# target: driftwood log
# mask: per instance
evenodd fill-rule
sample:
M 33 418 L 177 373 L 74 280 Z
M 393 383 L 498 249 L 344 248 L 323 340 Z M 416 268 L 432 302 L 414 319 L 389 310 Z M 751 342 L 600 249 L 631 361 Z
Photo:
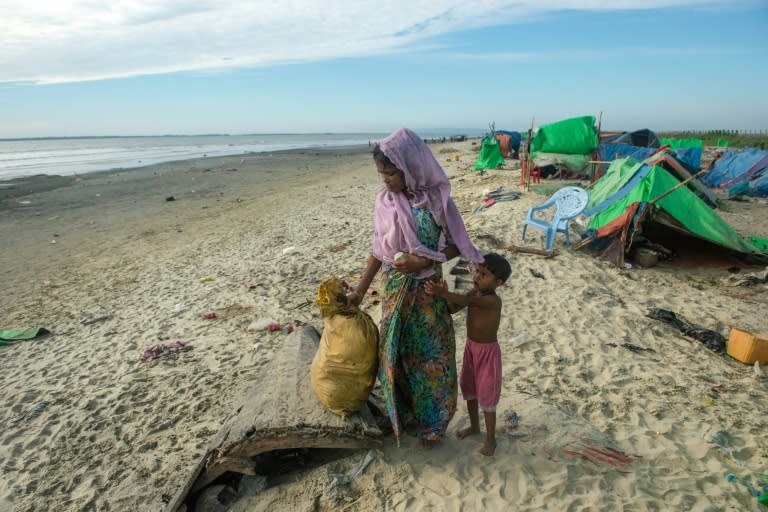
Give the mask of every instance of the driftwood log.
M 233 414 L 225 420 L 220 430 L 214 437 L 208 450 L 190 471 L 182 486 L 166 507 L 166 512 L 185 510 L 187 501 L 225 473 L 230 472 L 252 475 L 260 473 L 255 457 L 269 451 L 302 448 L 336 448 L 359 449 L 380 445 L 383 434 L 367 406 L 345 420 L 325 409 L 310 388 L 310 366 L 319 342 L 320 335 L 312 326 L 302 326 L 288 336 L 268 367 L 245 395 Z

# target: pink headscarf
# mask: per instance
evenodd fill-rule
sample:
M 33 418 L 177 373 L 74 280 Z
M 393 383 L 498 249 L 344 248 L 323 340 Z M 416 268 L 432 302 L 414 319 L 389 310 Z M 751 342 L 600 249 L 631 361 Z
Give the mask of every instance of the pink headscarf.
M 442 252 L 432 250 L 422 245 L 417 236 L 417 228 L 411 206 L 428 209 L 437 223 L 452 240 L 463 258 L 477 265 L 484 261 L 482 255 L 471 242 L 460 214 L 450 195 L 451 187 L 447 176 L 425 143 L 412 130 L 401 128 L 380 142 L 379 148 L 405 176 L 407 187 L 414 197 L 411 203 L 404 193 L 390 193 L 385 186 L 377 195 L 375 206 L 373 244 L 372 254 L 381 261 L 390 262 L 398 251 L 407 252 L 442 262 L 447 260 Z M 431 268 L 416 274 L 420 278 L 427 277 L 434 272 Z

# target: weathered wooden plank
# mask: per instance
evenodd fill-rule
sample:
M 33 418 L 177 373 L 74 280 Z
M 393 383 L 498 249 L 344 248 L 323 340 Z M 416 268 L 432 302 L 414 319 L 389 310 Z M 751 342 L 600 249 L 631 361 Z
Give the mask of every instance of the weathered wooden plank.
M 197 493 L 227 471 L 248 474 L 259 473 L 252 458 L 260 454 L 276 450 L 307 448 L 334 448 L 357 449 L 366 448 L 380 444 L 382 433 L 367 406 L 363 410 L 344 419 L 326 410 L 311 390 L 309 370 L 319 342 L 319 333 L 310 326 L 302 326 L 285 338 L 284 344 L 258 379 L 245 394 L 232 415 L 226 419 L 211 443 L 210 448 L 193 467 L 179 490 L 166 507 L 166 512 L 175 512 L 182 507 L 189 494 Z

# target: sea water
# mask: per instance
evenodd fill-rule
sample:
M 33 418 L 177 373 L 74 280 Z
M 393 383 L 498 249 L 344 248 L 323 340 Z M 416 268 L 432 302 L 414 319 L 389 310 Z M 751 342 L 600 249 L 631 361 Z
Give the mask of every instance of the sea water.
M 128 169 L 164 162 L 190 159 L 307 148 L 323 148 L 366 145 L 387 136 L 381 133 L 347 133 L 343 134 L 275 134 L 110 137 L 39 138 L 33 139 L 0 139 L 0 181 L 32 175 L 72 175 L 112 169 Z

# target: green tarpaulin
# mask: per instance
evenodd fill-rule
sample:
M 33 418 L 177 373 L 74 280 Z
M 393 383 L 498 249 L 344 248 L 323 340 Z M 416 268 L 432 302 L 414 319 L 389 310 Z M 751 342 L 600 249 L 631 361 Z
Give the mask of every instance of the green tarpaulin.
M 590 154 L 598 147 L 598 137 L 594 126 L 595 122 L 595 116 L 581 116 L 541 126 L 536 133 L 531 143 L 531 152 L 535 158 L 538 153 L 556 153 L 574 155 L 583 155 Z
M 626 208 L 637 202 L 646 203 L 652 201 L 679 184 L 680 180 L 660 166 L 648 166 L 629 157 L 622 159 L 614 160 L 603 177 L 598 180 L 589 192 L 590 200 L 586 212 L 597 207 L 601 210 L 590 217 L 588 228 L 597 230 L 624 214 Z M 738 235 L 733 228 L 686 186 L 682 186 L 661 199 L 656 205 L 692 234 L 708 241 L 742 253 L 759 253 L 760 251 L 754 244 Z
M 673 149 L 684 148 L 698 148 L 703 150 L 703 142 L 701 139 L 687 138 L 660 138 L 660 145 L 670 145 Z
M 481 150 L 475 163 L 474 170 L 495 169 L 499 167 L 505 162 L 501 152 L 498 142 L 495 138 L 485 138 L 482 143 Z
M 0 329 L 0 346 L 16 341 L 30 340 L 48 333 L 51 332 L 44 328 L 27 328 L 23 329 Z

